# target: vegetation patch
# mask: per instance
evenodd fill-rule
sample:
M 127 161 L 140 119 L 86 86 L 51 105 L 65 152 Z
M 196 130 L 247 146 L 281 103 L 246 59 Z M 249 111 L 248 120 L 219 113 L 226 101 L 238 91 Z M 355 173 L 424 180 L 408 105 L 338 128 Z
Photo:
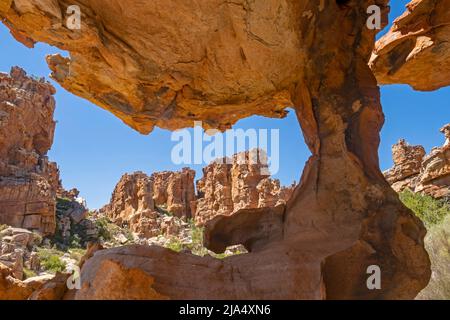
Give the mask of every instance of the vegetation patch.
M 49 272 L 50 273 L 62 272 L 66 269 L 66 265 L 64 261 L 61 260 L 61 258 L 64 254 L 65 253 L 56 249 L 38 248 L 38 255 L 40 259 L 41 265 L 45 271 Z

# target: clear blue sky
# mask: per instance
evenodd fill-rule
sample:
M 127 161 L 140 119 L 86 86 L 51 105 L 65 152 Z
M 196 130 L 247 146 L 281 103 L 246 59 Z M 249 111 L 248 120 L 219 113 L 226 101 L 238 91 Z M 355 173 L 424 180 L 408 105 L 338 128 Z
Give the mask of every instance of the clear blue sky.
M 57 125 L 54 144 L 49 154 L 50 159 L 57 162 L 60 168 L 62 181 L 65 188 L 77 187 L 91 208 L 98 208 L 108 202 L 112 191 L 122 174 L 139 170 L 149 173 L 164 170 L 177 170 L 184 166 L 175 166 L 171 160 L 171 150 L 176 143 L 170 140 L 171 132 L 157 128 L 148 136 L 140 135 L 109 113 L 90 103 L 67 92 L 51 80 L 57 91 L 56 97 L 57 106 L 55 114 Z M 441 126 L 450 121 L 450 87 L 433 92 L 416 92 L 403 85 L 382 87 L 382 101 L 386 119 L 386 123 L 382 131 L 382 143 L 379 151 L 382 170 L 392 166 L 391 145 L 403 137 L 413 144 L 421 144 L 428 150 L 443 143 L 443 136 L 437 131 Z M 257 128 L 268 129 L 275 128 L 280 130 L 280 170 L 274 177 L 281 179 L 282 184 L 289 184 L 294 180 L 298 181 L 305 162 L 310 154 L 304 142 L 294 113 L 290 112 L 286 119 L 269 119 L 255 116 L 239 121 L 234 128 Z M 44 44 L 37 44 L 34 49 L 28 49 L 13 39 L 6 28 L 0 23 L 0 71 L 9 71 L 12 66 L 17 65 L 22 67 L 30 74 L 47 77 L 50 72 L 45 62 L 45 55 L 61 51 Z M 396 1 L 392 3 L 391 18 L 401 14 L 407 1 Z M 200 178 L 202 165 L 191 166 L 197 171 L 196 179 Z

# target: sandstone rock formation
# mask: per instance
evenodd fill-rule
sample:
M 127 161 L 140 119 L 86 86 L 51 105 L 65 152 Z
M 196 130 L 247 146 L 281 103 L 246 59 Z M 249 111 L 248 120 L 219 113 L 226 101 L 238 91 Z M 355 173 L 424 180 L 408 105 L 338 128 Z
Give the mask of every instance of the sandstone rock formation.
M 23 280 L 24 276 L 24 267 L 27 267 L 29 270 L 37 272 L 40 270 L 40 262 L 36 252 L 32 252 L 32 248 L 35 243 L 39 241 L 36 235 L 26 229 L 14 228 L 10 227 L 0 232 L 0 263 L 11 269 L 11 273 L 17 280 Z
M 28 298 L 32 293 L 33 289 L 28 286 L 21 281 L 15 278 L 11 269 L 1 263 L 0 264 L 0 300 L 24 300 Z
M 407 6 L 407 10 L 395 21 L 390 31 L 377 42 L 370 64 L 380 84 L 388 84 L 403 83 L 411 85 L 415 90 L 433 90 L 450 85 L 450 0 L 412 0 Z
M 384 173 L 388 181 L 398 193 L 406 188 L 410 189 L 414 192 L 420 192 L 437 198 L 450 197 L 450 144 L 448 143 L 450 136 L 450 124 L 447 124 L 440 130 L 445 136 L 446 141 L 442 147 L 436 147 L 426 156 L 423 146 L 410 146 L 403 139 L 393 146 L 392 150 L 394 161 L 394 167 Z
M 59 182 L 59 174 L 56 164 L 48 161 L 46 154 L 52 144 L 55 125 L 53 118 L 55 103 L 53 96 L 55 89 L 42 79 L 38 80 L 28 77 L 22 69 L 16 67 L 11 69 L 11 75 L 0 73 L 0 224 L 40 231 L 44 234 L 50 234 L 54 232 L 55 226 L 55 195 Z
M 125 174 L 118 183 L 113 192 L 110 203 L 100 210 L 101 212 L 111 219 L 115 223 L 122 226 L 129 226 L 132 231 L 146 238 L 152 237 L 157 235 L 161 232 L 166 233 L 173 233 L 177 227 L 173 219 L 164 218 L 160 211 L 166 211 L 176 216 L 181 217 L 188 218 L 192 217 L 192 208 L 195 197 L 194 183 L 195 171 L 185 168 L 179 172 L 161 172 L 155 173 L 150 177 L 140 171 L 132 174 Z
M 233 155 L 231 159 L 226 158 L 218 159 L 214 161 L 203 169 L 203 177 L 197 181 L 197 190 L 199 197 L 196 204 L 195 220 L 197 224 L 201 225 L 218 215 L 223 215 L 228 216 L 241 209 L 268 207 L 272 207 L 278 204 L 285 203 L 291 195 L 294 187 L 280 187 L 280 181 L 271 179 L 265 154 L 262 150 L 256 149 L 250 151 L 240 153 Z
M 81 30 L 67 29 L 67 3 L 62 0 L 2 1 L 0 15 L 11 30 L 12 35 L 26 46 L 32 47 L 36 41 L 43 41 L 70 52 L 70 58 L 57 55 L 49 56 L 47 60 L 52 72 L 52 78 L 68 90 L 110 111 L 129 125 L 141 132 L 150 132 L 155 124 L 163 128 L 174 129 L 193 125 L 193 120 L 201 119 L 207 127 L 227 129 L 239 119 L 255 114 L 276 117 L 285 117 L 284 108 L 289 106 L 289 85 L 299 80 L 302 50 L 295 27 L 299 21 L 297 5 L 285 0 L 265 2 L 234 3 L 212 0 L 200 2 L 190 1 L 182 3 L 173 0 L 153 2 L 143 0 L 135 1 L 132 6 L 125 6 L 121 0 L 74 0 L 69 5 L 79 5 L 81 13 Z M 178 26 L 189 26 L 189 31 L 181 30 Z
M 307 144 L 312 154 L 305 168 L 301 182 L 286 205 L 282 205 L 282 235 L 262 242 L 250 253 L 220 260 L 172 252 L 161 248 L 134 246 L 98 251 L 82 268 L 82 289 L 77 291 L 74 298 L 83 299 L 143 298 L 152 299 L 168 298 L 323 299 L 399 299 L 413 298 L 429 282 L 430 262 L 423 243 L 425 232 L 423 225 L 401 202 L 385 180 L 379 168 L 377 151 L 383 119 L 377 82 L 368 66 L 377 31 L 366 28 L 368 6 L 375 4 L 381 8 L 386 23 L 387 0 L 305 1 L 282 0 L 233 2 L 203 1 L 136 1 L 131 7 L 118 0 L 74 1 L 82 10 L 82 31 L 53 26 L 64 16 L 61 9 L 66 7 L 62 0 L 24 1 L 3 1 L 1 18 L 18 40 L 31 46 L 34 41 L 44 41 L 69 51 L 71 58 L 49 57 L 54 79 L 67 89 L 111 111 L 140 132 L 149 132 L 154 125 L 172 129 L 193 125 L 191 120 L 204 120 L 208 126 L 224 129 L 242 117 L 253 114 L 283 115 L 283 106 L 294 105 Z M 378 290 L 367 289 L 367 268 L 372 265 L 380 266 L 383 286 Z M 253 209 L 241 209 L 233 215 L 229 223 L 238 226 L 233 220 L 245 221 Z

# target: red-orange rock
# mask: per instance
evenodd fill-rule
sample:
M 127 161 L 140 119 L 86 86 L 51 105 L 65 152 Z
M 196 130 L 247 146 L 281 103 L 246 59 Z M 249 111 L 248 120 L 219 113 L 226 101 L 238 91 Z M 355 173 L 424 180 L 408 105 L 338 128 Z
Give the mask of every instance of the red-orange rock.
M 415 90 L 433 90 L 450 85 L 450 24 L 450 0 L 412 0 L 407 6 L 407 10 L 395 20 L 389 32 L 380 39 L 377 43 L 370 61 L 370 65 L 380 84 L 388 84 L 403 83 L 411 85 Z
M 392 186 L 394 190 L 399 191 L 404 189 L 412 180 L 416 179 L 420 172 L 423 160 L 426 153 L 424 148 L 421 146 L 412 146 L 402 139 L 396 144 L 392 146 L 392 152 L 394 164 L 394 167 L 386 171 L 384 174 L 387 180 Z
M 45 234 L 53 234 L 55 227 L 55 195 L 59 182 L 59 172 L 55 164 L 48 161 L 46 154 L 52 144 L 55 125 L 53 118 L 55 103 L 53 96 L 55 89 L 42 79 L 38 80 L 28 77 L 22 69 L 16 67 L 11 70 L 10 75 L 1 73 L 0 78 L 0 223 L 39 231 Z
M 195 171 L 188 168 L 184 168 L 179 172 L 173 172 L 169 171 L 153 173 L 151 177 L 153 181 L 153 198 L 156 206 L 165 206 L 168 211 L 178 217 L 182 217 L 191 218 L 193 215 L 192 205 L 196 198 L 194 185 Z
M 394 167 L 384 173 L 389 183 L 391 183 L 394 190 L 399 192 L 407 188 L 415 192 L 423 193 L 437 198 L 450 197 L 450 144 L 448 143 L 450 135 L 450 123 L 439 130 L 445 135 L 446 141 L 442 147 L 435 147 L 429 154 L 425 156 L 425 149 L 421 146 L 410 146 L 403 140 L 393 146 Z
M 163 128 L 174 129 L 193 125 L 193 119 L 203 120 L 206 127 L 226 129 L 239 119 L 256 114 L 280 118 L 286 115 L 284 108 L 289 107 L 289 86 L 299 80 L 302 52 L 298 34 L 295 30 L 299 17 L 298 5 L 285 0 L 244 3 L 229 3 L 217 0 L 180 2 L 175 0 L 154 2 L 140 1 L 125 7 L 120 0 L 71 1 L 70 5 L 79 5 L 81 13 L 81 30 L 70 30 L 66 25 L 68 5 L 60 0 L 49 0 L 42 2 L 5 4 L 0 14 L 16 39 L 27 46 L 33 46 L 35 41 L 43 41 L 70 52 L 70 59 L 57 55 L 49 56 L 47 61 L 52 71 L 52 78 L 68 90 L 110 111 L 139 132 L 150 132 L 155 124 Z M 189 32 L 179 29 L 182 25 L 189 26 Z
M 110 203 L 100 210 L 115 223 L 122 226 L 129 226 L 132 231 L 144 237 L 152 237 L 157 235 L 164 231 L 171 232 L 169 226 L 163 227 L 163 219 L 159 211 L 164 210 L 176 216 L 187 219 L 192 217 L 192 206 L 195 199 L 194 181 L 195 171 L 186 168 L 179 172 L 163 172 L 155 173 L 150 177 L 140 171 L 132 174 L 125 174 L 116 186 L 112 195 Z

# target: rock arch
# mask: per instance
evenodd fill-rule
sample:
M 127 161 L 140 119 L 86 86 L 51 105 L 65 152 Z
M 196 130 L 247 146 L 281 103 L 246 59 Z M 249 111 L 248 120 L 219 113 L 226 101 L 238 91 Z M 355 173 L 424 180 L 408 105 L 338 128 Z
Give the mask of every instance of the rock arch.
M 347 1 L 296 1 L 288 0 L 225 2 L 211 0 L 192 5 L 184 16 L 183 7 L 178 1 L 154 1 L 159 7 L 140 1 L 124 16 L 118 0 L 73 1 L 81 6 L 83 32 L 75 33 L 64 28 L 53 29 L 52 21 L 63 18 L 64 0 L 33 1 L 27 8 L 15 0 L 11 6 L 0 6 L 2 18 L 18 40 L 30 46 L 35 41 L 43 41 L 70 51 L 72 58 L 49 57 L 48 61 L 55 80 L 68 90 L 108 109 L 138 131 L 146 133 L 155 125 L 171 129 L 187 126 L 194 120 L 204 120 L 212 127 L 224 129 L 240 118 L 253 114 L 283 116 L 283 107 L 293 104 L 312 155 L 305 168 L 301 182 L 287 205 L 259 212 L 261 225 L 246 236 L 257 240 L 250 241 L 251 253 L 219 260 L 171 252 L 162 248 L 134 246 L 98 251 L 84 266 L 82 272 L 83 289 L 68 294 L 73 298 L 117 298 L 130 296 L 128 290 L 140 290 L 142 299 L 162 296 L 177 299 L 400 299 L 413 298 L 429 282 L 430 263 L 423 245 L 425 230 L 421 222 L 406 209 L 384 179 L 379 168 L 377 151 L 383 118 L 376 79 L 367 65 L 374 45 L 376 31 L 366 29 L 367 7 L 374 4 L 381 6 L 386 21 L 387 0 Z M 211 239 L 225 226 L 236 236 L 248 222 L 249 211 L 241 211 L 224 224 L 217 219 L 207 232 Z M 104 289 L 112 286 L 114 278 L 135 275 L 152 279 L 132 283 L 152 283 L 152 288 L 123 288 L 123 296 Z M 382 284 L 381 290 L 369 290 L 366 285 L 367 267 L 375 264 L 381 268 Z M 120 265 L 114 274 L 104 272 L 109 260 Z M 154 12 L 163 13 L 154 24 L 147 16 Z M 271 227 L 279 233 L 276 237 L 265 238 Z M 190 32 L 183 32 L 183 23 L 190 26 Z M 119 272 L 123 270 L 138 269 L 145 272 Z M 174 43 L 164 42 L 171 35 Z

